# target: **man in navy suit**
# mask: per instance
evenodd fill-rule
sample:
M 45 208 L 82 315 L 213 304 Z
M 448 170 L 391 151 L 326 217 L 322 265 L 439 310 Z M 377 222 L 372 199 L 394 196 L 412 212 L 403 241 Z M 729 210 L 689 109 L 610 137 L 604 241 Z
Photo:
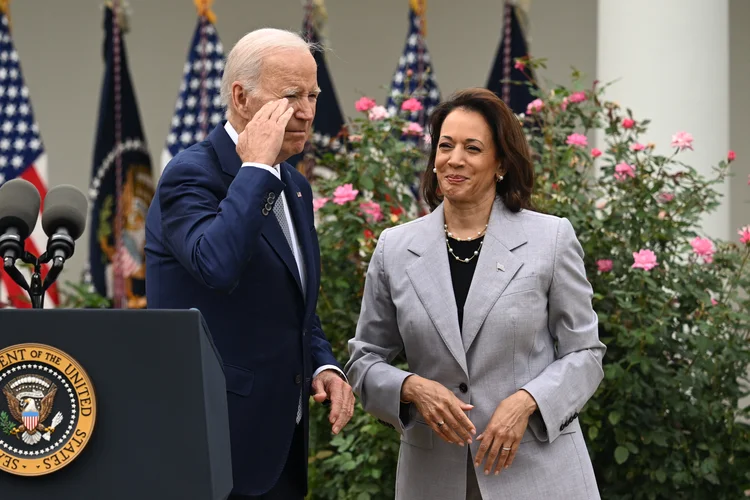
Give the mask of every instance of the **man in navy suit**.
M 308 400 L 312 390 L 315 402 L 331 402 L 329 418 L 334 433 L 339 433 L 353 415 L 354 396 L 324 334 L 315 311 L 320 280 L 320 258 L 309 182 L 284 160 L 302 151 L 309 136 L 318 98 L 317 69 L 309 44 L 295 34 L 277 29 L 261 29 L 244 36 L 229 53 L 223 74 L 221 94 L 227 109 L 227 122 L 216 127 L 205 140 L 176 155 L 165 168 L 147 217 L 146 231 L 147 291 L 148 308 L 199 309 L 204 315 L 224 363 L 229 410 L 234 486 L 231 498 L 303 499 L 307 490 Z

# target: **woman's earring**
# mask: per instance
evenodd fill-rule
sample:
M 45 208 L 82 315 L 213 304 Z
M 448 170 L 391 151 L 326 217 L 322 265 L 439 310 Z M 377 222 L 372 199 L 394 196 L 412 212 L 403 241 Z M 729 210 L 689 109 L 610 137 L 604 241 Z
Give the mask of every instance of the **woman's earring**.
M 497 180 L 497 182 L 501 182 L 504 178 L 504 176 L 498 174 L 496 178 Z
M 433 173 L 437 173 L 437 169 L 435 168 L 431 169 L 433 170 Z

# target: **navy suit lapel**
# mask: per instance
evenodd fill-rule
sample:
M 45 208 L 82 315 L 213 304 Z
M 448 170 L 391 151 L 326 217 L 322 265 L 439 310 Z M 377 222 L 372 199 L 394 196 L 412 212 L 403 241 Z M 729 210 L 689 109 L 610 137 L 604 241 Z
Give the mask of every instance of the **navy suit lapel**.
M 286 266 L 294 278 L 301 293 L 302 293 L 301 281 L 298 268 L 292 251 L 274 214 L 268 214 L 264 226 L 261 232 L 263 236 Z M 233 178 L 238 174 L 243 162 L 236 152 L 236 146 L 224 128 L 224 122 L 216 126 L 208 137 L 217 155 L 222 171 Z M 285 189 L 288 205 L 292 205 L 289 193 L 289 185 Z M 290 181 L 290 175 L 282 175 L 282 182 Z M 293 218 L 299 217 L 293 212 L 292 213 Z
M 301 191 L 294 181 L 289 171 L 292 167 L 283 162 L 281 166 L 282 181 L 286 184 L 285 193 L 287 201 L 295 227 L 299 246 L 302 254 L 304 268 L 306 272 L 306 286 L 305 297 L 311 297 L 314 292 L 314 286 L 315 276 L 313 272 L 313 268 L 314 264 L 312 252 L 312 242 L 310 234 L 310 230 L 305 223 L 307 216 Z

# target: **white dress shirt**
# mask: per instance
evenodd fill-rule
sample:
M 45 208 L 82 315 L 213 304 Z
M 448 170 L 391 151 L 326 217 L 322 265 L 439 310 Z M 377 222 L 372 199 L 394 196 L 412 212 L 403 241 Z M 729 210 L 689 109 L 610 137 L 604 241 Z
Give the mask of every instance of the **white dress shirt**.
M 299 273 L 301 281 L 302 289 L 305 290 L 306 278 L 305 268 L 301 250 L 299 246 L 299 241 L 296 228 L 291 217 L 291 213 L 283 189 L 280 195 L 276 202 L 281 202 L 284 206 L 284 210 L 292 241 L 292 250 Z M 243 162 L 242 167 L 260 168 L 268 171 L 281 180 L 280 165 L 271 166 L 263 164 L 251 162 Z M 228 120 L 224 128 L 236 146 L 238 140 L 238 134 Z M 313 378 L 323 371 L 328 369 L 332 369 L 339 372 L 346 381 L 344 373 L 334 365 L 323 365 L 314 372 Z

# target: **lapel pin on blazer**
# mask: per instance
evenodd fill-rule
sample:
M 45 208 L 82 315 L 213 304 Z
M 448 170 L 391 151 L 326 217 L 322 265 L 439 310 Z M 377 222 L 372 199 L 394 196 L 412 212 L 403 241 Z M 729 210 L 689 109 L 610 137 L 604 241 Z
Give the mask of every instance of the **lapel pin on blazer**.
M 296 192 L 297 197 L 301 198 L 302 197 L 302 193 L 300 192 Z
M 503 272 L 505 271 L 505 269 L 504 265 L 498 262 L 497 265 L 497 270 Z

